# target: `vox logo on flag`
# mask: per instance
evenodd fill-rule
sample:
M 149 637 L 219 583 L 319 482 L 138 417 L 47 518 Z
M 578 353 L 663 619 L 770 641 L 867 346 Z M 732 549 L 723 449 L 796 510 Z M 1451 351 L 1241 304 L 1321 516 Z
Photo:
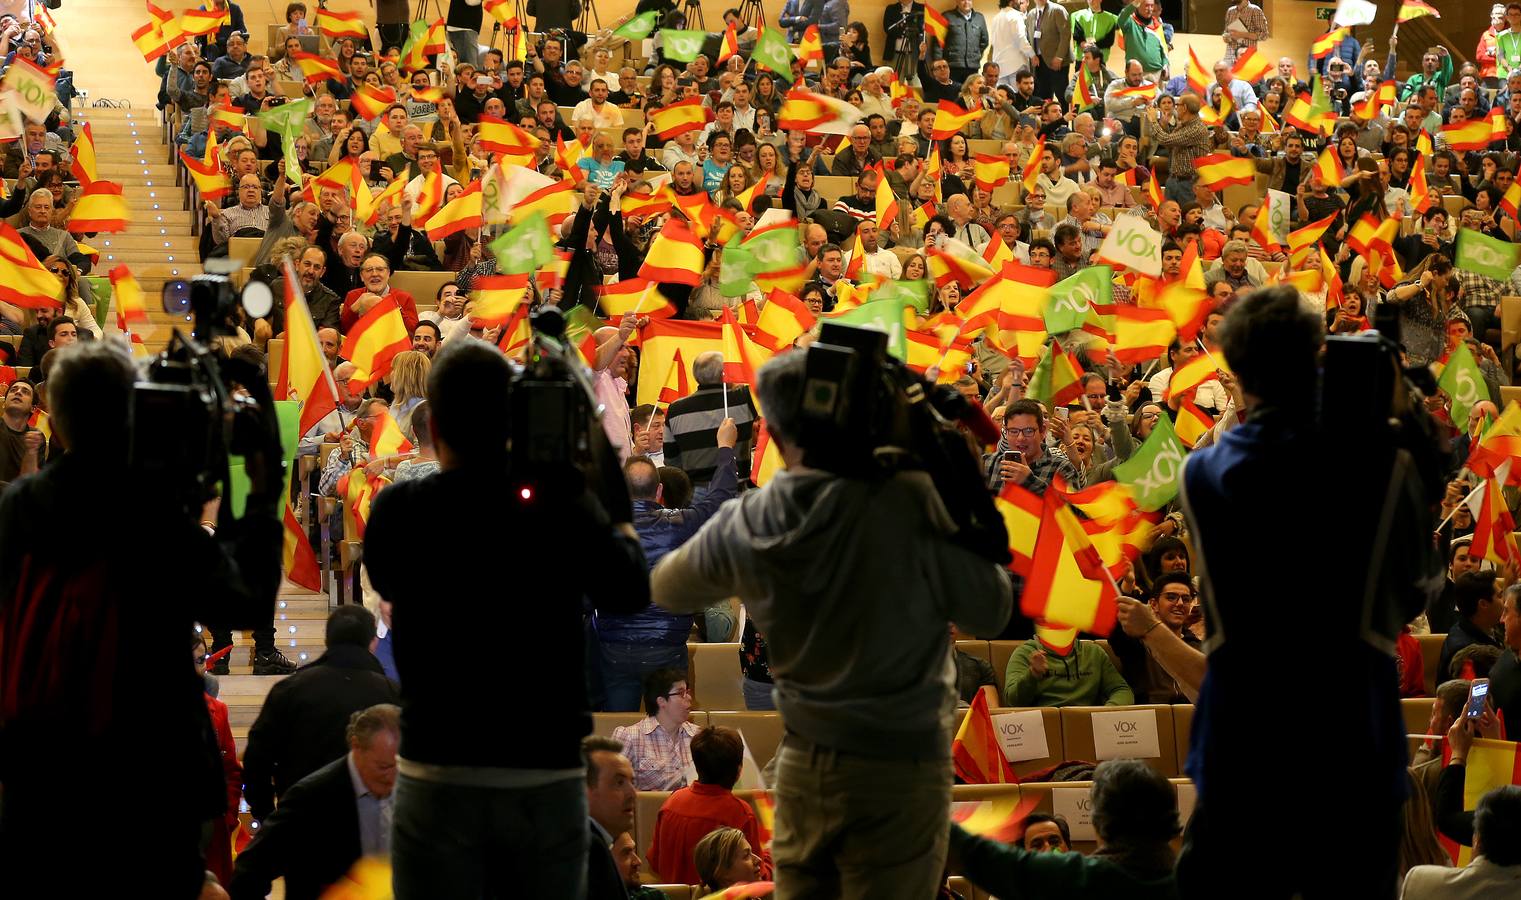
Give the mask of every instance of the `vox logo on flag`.
M 1163 445 L 1148 469 L 1137 477 L 1135 483 L 1139 490 L 1147 493 L 1164 490 L 1177 482 L 1183 463 L 1183 455 L 1177 446 Z

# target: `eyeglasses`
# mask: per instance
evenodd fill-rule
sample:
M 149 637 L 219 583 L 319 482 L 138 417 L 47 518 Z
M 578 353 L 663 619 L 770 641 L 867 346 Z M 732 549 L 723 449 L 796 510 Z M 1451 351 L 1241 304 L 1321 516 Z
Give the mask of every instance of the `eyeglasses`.
M 1160 413 L 1156 412 L 1145 412 L 1140 414 L 1140 418 L 1144 420 L 1149 419 L 1156 419 L 1160 417 Z
M 362 274 L 370 274 L 385 273 L 389 272 L 389 268 L 386 266 L 367 266 L 360 269 Z
M 680 696 L 689 698 L 692 696 L 692 692 L 690 688 L 683 688 L 673 690 L 662 696 L 669 698 Z
M 1190 602 L 1195 598 L 1192 592 L 1185 593 L 1167 592 L 1158 596 L 1159 600 L 1177 603 L 1180 602 Z
M 1038 427 L 1011 428 L 1005 428 L 1005 433 L 1011 436 L 1021 436 L 1027 438 L 1034 437 L 1039 431 Z
M 67 277 L 70 273 L 70 269 L 63 267 L 48 267 L 48 271 L 56 276 L 63 277 Z

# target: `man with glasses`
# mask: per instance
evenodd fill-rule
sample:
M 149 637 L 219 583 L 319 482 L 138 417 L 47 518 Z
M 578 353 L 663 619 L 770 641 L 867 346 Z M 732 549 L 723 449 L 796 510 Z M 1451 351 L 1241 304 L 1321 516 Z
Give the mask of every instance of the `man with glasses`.
M 635 789 L 642 791 L 674 791 L 688 784 L 687 772 L 693 767 L 690 742 L 700 729 L 690 719 L 692 696 L 685 671 L 677 669 L 656 669 L 644 681 L 643 699 L 647 718 L 636 724 L 615 728 L 611 738 L 624 744 L 624 753 L 635 771 Z
M 1024 399 L 1011 404 L 1005 417 L 1003 433 L 997 449 L 984 461 L 988 468 L 990 485 L 994 491 L 1000 490 L 1005 482 L 1013 482 L 1041 496 L 1058 473 L 1072 486 L 1080 483 L 1078 473 L 1070 461 L 1047 447 L 1045 413 L 1038 401 Z
M 340 318 L 342 330 L 346 333 L 375 305 L 383 299 L 393 300 L 400 309 L 408 333 L 416 327 L 419 317 L 415 300 L 410 293 L 390 287 L 391 266 L 385 254 L 370 251 L 361 261 L 359 271 L 362 284 L 349 292 L 344 300 Z
M 1110 636 L 1110 648 L 1118 655 L 1121 673 L 1134 692 L 1137 703 L 1150 704 L 1192 703 L 1192 699 L 1185 693 L 1179 683 L 1155 657 L 1143 641 L 1131 637 L 1121 629 L 1115 629 Z M 1159 576 L 1152 584 L 1149 606 L 1159 626 L 1170 631 L 1189 647 L 1199 649 L 1201 641 L 1186 627 L 1198 604 L 1191 577 L 1185 572 L 1168 572 Z
M 318 491 L 323 496 L 336 497 L 338 481 L 356 467 L 362 467 L 370 462 L 370 448 L 375 426 L 388 411 L 387 401 L 377 398 L 372 398 L 360 404 L 357 416 L 347 417 L 353 427 L 338 437 L 339 450 L 330 454 L 323 468 Z M 340 388 L 341 393 L 347 393 L 349 379 L 345 377 Z M 341 530 L 341 520 L 337 525 Z

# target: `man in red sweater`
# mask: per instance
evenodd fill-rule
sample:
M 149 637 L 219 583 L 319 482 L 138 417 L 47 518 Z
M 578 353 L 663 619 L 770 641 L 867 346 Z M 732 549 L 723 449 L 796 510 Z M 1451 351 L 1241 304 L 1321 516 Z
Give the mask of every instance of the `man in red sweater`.
M 365 314 L 382 299 L 392 299 L 400 309 L 408 335 L 416 328 L 419 318 L 415 300 L 409 293 L 392 288 L 389 283 L 391 272 L 389 261 L 385 255 L 377 252 L 370 252 L 363 257 L 360 264 L 360 277 L 363 285 L 350 291 L 344 299 L 340 315 L 340 323 L 343 331 L 346 335 Z
M 763 848 L 758 820 L 750 804 L 733 794 L 743 764 L 744 744 L 738 731 L 724 726 L 702 728 L 691 740 L 691 755 L 698 777 L 696 782 L 673 793 L 659 810 L 648 857 L 652 869 L 665 883 L 696 884 L 699 880 L 693 857 L 693 849 L 698 841 L 715 829 L 728 826 L 740 829 L 760 859 L 760 880 L 769 880 L 773 870 L 769 851 Z

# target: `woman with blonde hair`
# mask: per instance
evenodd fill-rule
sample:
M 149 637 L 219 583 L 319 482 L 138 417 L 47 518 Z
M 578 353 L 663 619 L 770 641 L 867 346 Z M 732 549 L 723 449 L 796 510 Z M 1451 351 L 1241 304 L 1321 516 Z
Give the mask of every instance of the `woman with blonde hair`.
M 715 202 L 720 206 L 730 200 L 737 200 L 741 194 L 751 186 L 752 182 L 750 171 L 746 166 L 736 162 L 727 169 L 720 187 L 716 193 Z
M 89 303 L 81 297 L 81 287 L 88 291 L 87 283 L 81 281 L 78 270 L 66 259 L 57 255 L 49 256 L 43 260 L 44 267 L 57 277 L 64 287 L 63 299 L 64 303 L 61 314 L 73 319 L 80 334 L 87 332 L 96 339 L 103 337 L 103 330 L 97 322 Z
M 393 400 L 390 408 L 392 416 L 404 435 L 415 444 L 417 437 L 411 428 L 411 414 L 416 405 L 426 398 L 426 384 L 431 368 L 431 360 L 422 352 L 409 350 L 398 353 L 393 359 L 391 371 L 385 378 L 393 393 Z
M 714 830 L 699 840 L 693 849 L 694 863 L 705 893 L 717 893 L 735 885 L 754 882 L 759 877 L 759 861 L 740 828 L 722 827 Z

